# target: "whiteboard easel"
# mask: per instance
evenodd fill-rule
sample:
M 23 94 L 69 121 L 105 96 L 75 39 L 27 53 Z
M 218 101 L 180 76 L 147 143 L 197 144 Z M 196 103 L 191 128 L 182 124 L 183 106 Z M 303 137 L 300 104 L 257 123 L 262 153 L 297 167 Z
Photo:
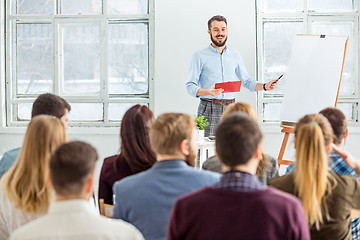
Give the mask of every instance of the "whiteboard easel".
M 292 161 L 282 160 L 290 133 L 293 133 L 295 124 L 298 120 L 307 114 L 317 113 L 324 108 L 337 105 L 345 59 L 348 40 L 347 36 L 306 35 L 298 34 L 295 38 L 292 49 L 289 71 L 285 88 L 281 114 L 281 127 L 284 128 L 280 131 L 285 133 L 281 148 L 278 157 L 278 164 L 289 165 Z

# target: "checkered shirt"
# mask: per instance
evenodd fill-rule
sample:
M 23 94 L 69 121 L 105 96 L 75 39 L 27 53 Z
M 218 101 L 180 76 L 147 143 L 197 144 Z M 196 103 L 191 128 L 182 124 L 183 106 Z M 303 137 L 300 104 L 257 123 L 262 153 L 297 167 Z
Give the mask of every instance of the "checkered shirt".
M 229 190 L 250 191 L 263 190 L 267 188 L 267 186 L 259 182 L 258 177 L 249 173 L 244 172 L 240 171 L 233 170 L 228 172 L 224 173 L 219 183 L 214 186 L 214 188 L 226 189 Z

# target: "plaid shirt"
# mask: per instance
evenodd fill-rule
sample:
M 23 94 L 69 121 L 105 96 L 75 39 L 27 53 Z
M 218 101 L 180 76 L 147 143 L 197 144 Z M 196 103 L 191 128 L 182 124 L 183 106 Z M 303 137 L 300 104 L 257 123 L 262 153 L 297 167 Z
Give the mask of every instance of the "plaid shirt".
M 267 188 L 267 186 L 261 183 L 260 182 L 257 176 L 245 172 L 234 170 L 224 173 L 219 183 L 214 186 L 214 188 L 226 189 L 229 190 L 250 191 L 263 190 Z
M 337 153 L 333 151 L 333 152 L 330 153 L 329 158 L 329 170 L 336 173 L 341 174 L 346 174 L 351 175 L 358 179 L 358 177 L 355 172 L 354 169 L 350 168 L 345 162 Z M 360 218 L 355 218 L 357 219 L 352 219 L 351 225 L 351 229 L 352 237 L 353 240 L 360 239 Z M 287 167 L 286 174 L 287 174 L 294 171 L 294 163 L 293 163 Z

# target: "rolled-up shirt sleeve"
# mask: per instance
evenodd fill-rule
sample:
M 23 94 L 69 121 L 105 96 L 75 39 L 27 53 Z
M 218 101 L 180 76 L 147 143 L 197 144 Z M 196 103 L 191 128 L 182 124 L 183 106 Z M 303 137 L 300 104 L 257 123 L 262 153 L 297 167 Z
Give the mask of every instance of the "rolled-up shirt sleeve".
M 255 88 L 257 84 L 257 81 L 256 81 L 250 77 L 245 67 L 241 58 L 240 59 L 239 63 L 235 70 L 236 76 L 237 74 L 238 79 L 242 81 L 242 86 L 248 89 L 253 92 L 255 91 Z
M 201 88 L 199 83 L 201 71 L 201 60 L 198 54 L 194 54 L 193 58 L 192 58 L 188 75 L 188 80 L 186 84 L 186 88 L 188 93 L 193 96 L 195 97 L 199 97 L 196 95 L 199 89 Z

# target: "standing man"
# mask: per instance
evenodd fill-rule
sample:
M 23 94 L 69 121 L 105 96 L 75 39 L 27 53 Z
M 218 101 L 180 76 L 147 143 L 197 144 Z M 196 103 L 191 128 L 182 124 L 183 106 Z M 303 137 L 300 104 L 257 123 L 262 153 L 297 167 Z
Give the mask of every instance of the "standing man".
M 194 54 L 191 63 L 186 87 L 189 94 L 193 96 L 201 99 L 198 110 L 198 116 L 205 116 L 210 124 L 205 130 L 205 136 L 209 136 L 214 135 L 215 127 L 219 124 L 221 116 L 226 106 L 234 102 L 236 93 L 222 93 L 224 89 L 214 89 L 215 83 L 218 83 L 236 80 L 235 74 L 242 82 L 242 86 L 252 91 L 257 91 L 264 90 L 266 91 L 275 89 L 277 85 L 277 80 L 273 80 L 265 84 L 257 82 L 249 76 L 246 70 L 241 57 L 239 53 L 225 46 L 228 32 L 227 25 L 227 21 L 224 16 L 216 15 L 211 18 L 208 22 L 208 32 L 212 42 L 210 46 Z

